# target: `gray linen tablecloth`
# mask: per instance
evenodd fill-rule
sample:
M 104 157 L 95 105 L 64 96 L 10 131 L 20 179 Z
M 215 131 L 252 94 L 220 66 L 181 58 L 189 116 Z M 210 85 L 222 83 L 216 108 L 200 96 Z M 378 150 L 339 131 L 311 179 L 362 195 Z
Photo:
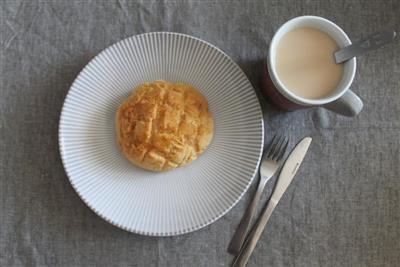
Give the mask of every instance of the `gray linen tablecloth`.
M 228 266 L 233 258 L 225 250 L 254 189 L 254 184 L 241 202 L 225 216 L 202 230 L 176 237 L 159 238 L 140 236 L 123 231 L 107 223 L 90 210 L 79 198 L 70 185 L 59 157 L 57 133 L 59 116 L 63 101 L 71 84 L 84 65 L 103 49 L 124 38 L 140 33 L 155 31 L 171 31 L 189 34 L 206 40 L 222 49 L 241 66 L 258 92 L 261 74 L 270 40 L 275 30 L 287 20 L 295 16 L 310 14 L 322 16 L 334 21 L 344 29 L 353 40 L 379 29 L 390 26 L 400 29 L 400 1 L 322 1 L 147 1 L 37 1 L 1 0 L 0 6 L 0 266 Z M 315 138 L 310 151 L 296 178 L 276 209 L 250 261 L 248 266 L 399 266 L 400 261 L 400 46 L 398 41 L 358 59 L 358 70 L 353 88 L 364 100 L 365 106 L 362 114 L 353 119 L 337 116 L 321 108 L 284 113 L 261 100 L 265 111 L 267 141 L 274 132 L 285 132 L 296 141 L 307 134 Z

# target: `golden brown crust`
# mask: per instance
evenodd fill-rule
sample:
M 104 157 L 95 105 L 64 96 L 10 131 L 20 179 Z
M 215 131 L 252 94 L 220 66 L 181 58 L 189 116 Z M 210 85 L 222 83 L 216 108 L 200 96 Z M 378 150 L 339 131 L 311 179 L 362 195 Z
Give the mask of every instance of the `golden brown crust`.
M 212 140 L 214 128 L 213 119 L 208 109 L 207 100 L 195 89 L 187 84 L 179 83 L 174 84 L 162 80 L 151 83 L 145 83 L 136 88 L 128 99 L 124 101 L 118 109 L 116 116 L 116 130 L 119 147 L 128 159 L 135 165 L 154 171 L 163 171 L 172 169 L 189 163 L 198 157 L 208 146 Z

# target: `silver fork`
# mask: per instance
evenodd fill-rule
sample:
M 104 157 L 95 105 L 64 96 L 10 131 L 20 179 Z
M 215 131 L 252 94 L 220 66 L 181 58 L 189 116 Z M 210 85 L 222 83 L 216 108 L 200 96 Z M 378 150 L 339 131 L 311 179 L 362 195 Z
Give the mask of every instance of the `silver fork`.
M 260 176 L 258 187 L 256 192 L 252 200 L 248 206 L 230 243 L 228 248 L 228 252 L 237 256 L 243 243 L 255 212 L 257 206 L 266 184 L 271 177 L 275 174 L 278 168 L 287 148 L 289 141 L 287 137 L 281 135 L 277 136 L 275 135 L 268 150 L 264 153 L 262 159 L 259 170 Z

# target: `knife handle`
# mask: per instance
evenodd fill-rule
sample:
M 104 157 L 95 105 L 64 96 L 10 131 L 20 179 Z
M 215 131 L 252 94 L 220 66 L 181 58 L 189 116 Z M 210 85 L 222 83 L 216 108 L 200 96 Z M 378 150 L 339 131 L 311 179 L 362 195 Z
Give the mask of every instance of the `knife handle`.
M 286 161 L 281 171 L 271 197 L 264 208 L 259 219 L 248 236 L 238 255 L 231 266 L 240 267 L 245 266 L 253 251 L 271 215 L 279 201 L 296 174 L 302 162 L 311 143 L 312 139 L 313 138 L 307 137 L 301 140 L 292 151 Z
M 245 266 L 253 251 L 258 241 L 261 236 L 266 225 L 271 215 L 282 196 L 293 179 L 294 175 L 291 177 L 282 177 L 282 179 L 278 179 L 277 183 L 273 191 L 272 195 L 263 211 L 263 212 L 259 219 L 248 236 L 243 246 L 234 262 L 232 266 L 237 267 L 241 267 Z M 300 164 L 295 166 L 292 172 L 295 174 Z
M 268 202 L 266 207 L 263 212 L 261 216 L 249 234 L 243 246 L 235 260 L 232 265 L 232 267 L 244 267 L 247 263 L 258 241 L 261 236 L 264 229 L 271 215 L 277 204 L 278 203 L 271 198 Z

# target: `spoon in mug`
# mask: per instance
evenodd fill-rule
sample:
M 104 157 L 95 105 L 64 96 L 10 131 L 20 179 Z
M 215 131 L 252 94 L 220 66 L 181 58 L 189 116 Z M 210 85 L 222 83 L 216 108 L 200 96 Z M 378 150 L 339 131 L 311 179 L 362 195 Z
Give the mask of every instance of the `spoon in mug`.
M 395 39 L 396 33 L 394 30 L 387 30 L 372 34 L 364 39 L 347 46 L 341 49 L 334 53 L 335 60 L 337 64 L 342 63 L 352 58 L 363 54 L 369 51 L 374 50 L 386 44 L 391 42 Z

